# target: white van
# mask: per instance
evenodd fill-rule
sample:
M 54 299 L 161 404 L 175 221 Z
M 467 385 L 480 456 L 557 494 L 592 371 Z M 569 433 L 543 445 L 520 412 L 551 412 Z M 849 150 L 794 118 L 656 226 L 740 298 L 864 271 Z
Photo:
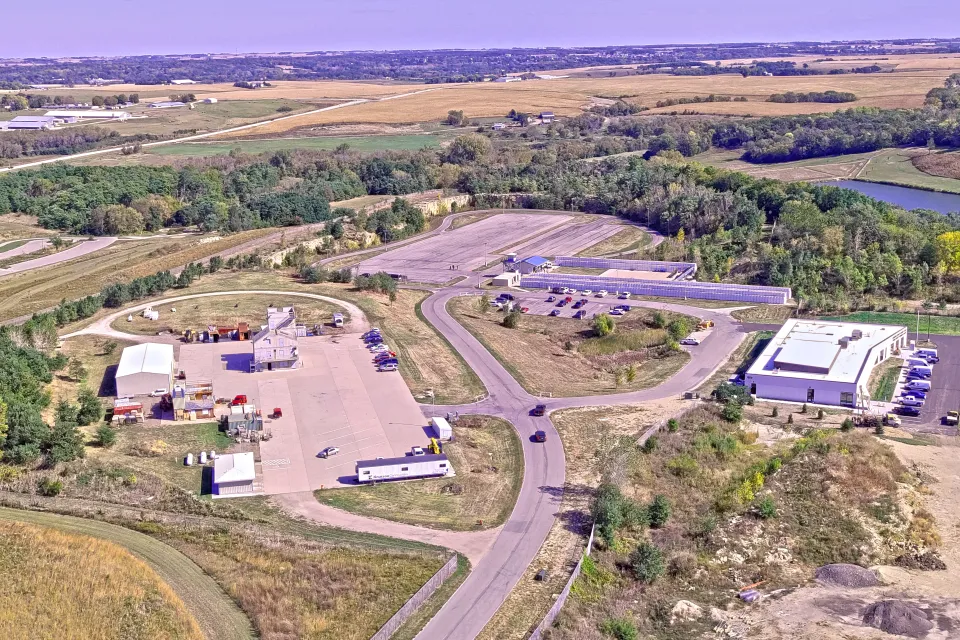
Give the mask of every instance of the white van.
M 906 389 L 911 390 L 930 391 L 931 387 L 931 382 L 924 380 L 912 380 L 907 382 L 905 386 Z
M 335 327 L 344 327 L 344 317 L 342 313 L 334 313 L 332 317 L 333 323 Z

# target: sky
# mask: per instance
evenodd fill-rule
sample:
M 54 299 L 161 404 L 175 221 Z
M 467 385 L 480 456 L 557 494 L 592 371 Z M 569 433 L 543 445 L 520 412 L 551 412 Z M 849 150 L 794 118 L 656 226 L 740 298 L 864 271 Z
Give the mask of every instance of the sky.
M 808 0 L 793 3 L 774 0 L 671 0 L 487 0 L 470 3 L 432 0 L 190 0 L 84 2 L 77 0 L 43 0 L 40 12 L 35 3 L 9 1 L 3 8 L 4 37 L 0 40 L 0 57 L 43 57 L 191 53 L 528 47 L 537 46 L 601 46 L 605 45 L 871 39 L 960 36 L 960 2 L 953 0 Z

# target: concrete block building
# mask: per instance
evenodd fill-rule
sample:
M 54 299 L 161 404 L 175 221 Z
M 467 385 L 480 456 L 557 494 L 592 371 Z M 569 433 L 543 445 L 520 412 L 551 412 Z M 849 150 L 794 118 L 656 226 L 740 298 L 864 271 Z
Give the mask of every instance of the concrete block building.
M 118 397 L 129 397 L 148 394 L 160 389 L 171 390 L 175 369 L 174 350 L 172 344 L 145 343 L 128 347 L 123 350 L 116 374 L 116 388 Z
M 870 400 L 868 382 L 875 367 L 908 346 L 908 328 L 901 326 L 881 325 L 792 319 L 787 321 L 751 366 L 745 376 L 745 383 L 757 398 L 858 408 L 868 408 Z

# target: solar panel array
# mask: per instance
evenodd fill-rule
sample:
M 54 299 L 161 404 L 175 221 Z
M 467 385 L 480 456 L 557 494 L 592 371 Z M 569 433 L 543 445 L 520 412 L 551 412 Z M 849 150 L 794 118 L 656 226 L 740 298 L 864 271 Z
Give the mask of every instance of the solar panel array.
M 563 287 L 581 290 L 588 289 L 594 291 L 605 290 L 609 292 L 625 292 L 636 295 L 677 298 L 687 298 L 772 304 L 786 304 L 791 297 L 790 288 L 674 280 L 662 281 L 610 278 L 605 278 L 597 276 L 537 273 L 523 276 L 521 282 L 521 287 L 534 288 L 544 288 Z
M 694 263 L 658 261 L 614 259 L 566 256 L 557 256 L 552 262 L 557 266 L 563 266 L 583 268 L 595 268 L 658 272 L 679 272 L 679 278 L 684 278 L 695 274 L 698 266 Z

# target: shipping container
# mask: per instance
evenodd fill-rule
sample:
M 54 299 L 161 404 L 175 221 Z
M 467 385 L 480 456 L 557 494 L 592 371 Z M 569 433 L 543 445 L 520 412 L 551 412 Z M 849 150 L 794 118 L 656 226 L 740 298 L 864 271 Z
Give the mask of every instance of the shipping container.
M 456 475 L 445 454 L 434 455 L 410 456 L 361 461 L 356 462 L 357 481 L 361 483 L 420 478 L 452 476 Z

